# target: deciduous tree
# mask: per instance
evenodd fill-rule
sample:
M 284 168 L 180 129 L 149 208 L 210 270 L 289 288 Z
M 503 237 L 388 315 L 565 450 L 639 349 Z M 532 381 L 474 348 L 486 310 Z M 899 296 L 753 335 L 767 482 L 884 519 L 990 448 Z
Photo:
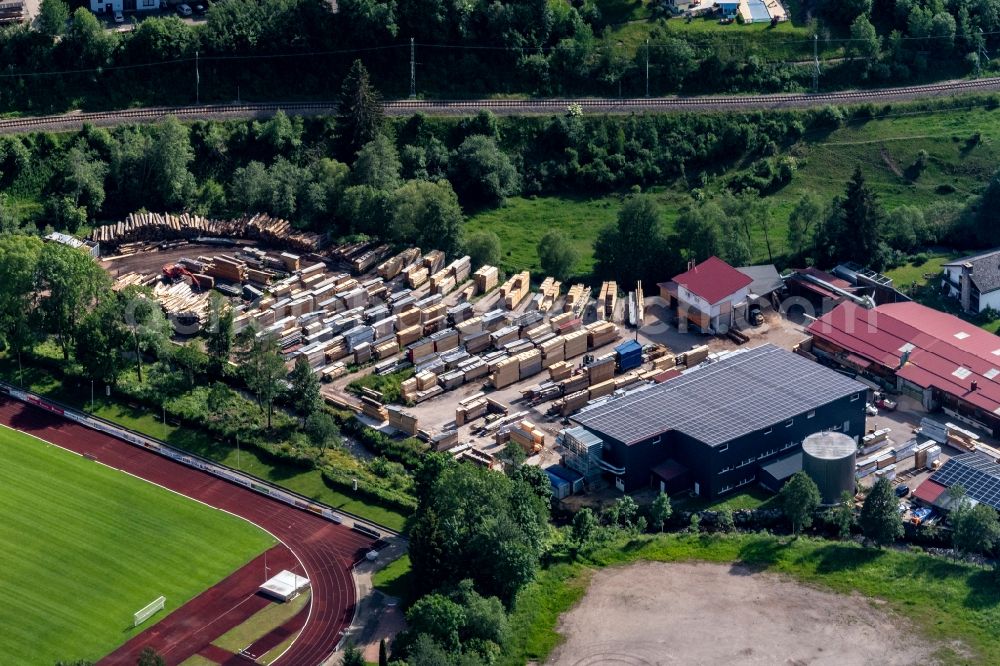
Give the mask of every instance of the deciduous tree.
M 519 177 L 516 169 L 510 159 L 499 147 L 492 137 L 479 134 L 467 137 L 451 156 L 449 160 L 449 178 L 463 202 L 474 206 L 487 205 L 500 205 L 507 197 L 516 193 L 519 188 Z
M 255 394 L 258 404 L 267 417 L 267 429 L 272 428 L 273 401 L 280 395 L 282 388 L 281 382 L 287 374 L 284 362 L 279 353 L 277 343 L 271 335 L 256 336 L 253 327 L 246 329 L 246 334 L 241 333 L 239 356 L 241 374 L 249 389 Z
M 673 511 L 670 499 L 666 493 L 660 492 L 653 501 L 650 508 L 650 515 L 653 528 L 660 532 L 662 532 L 665 525 L 671 516 Z
M 894 492 L 890 481 L 883 477 L 878 480 L 867 494 L 860 513 L 860 524 L 863 534 L 870 540 L 880 547 L 891 544 L 903 534 L 903 527 L 899 510 L 899 501 Z
M 298 355 L 289 376 L 290 389 L 289 398 L 295 410 L 304 417 L 311 415 L 321 408 L 322 404 L 319 381 L 305 355 Z
M 793 532 L 796 536 L 812 524 L 814 512 L 820 503 L 820 494 L 817 486 L 809 476 L 802 471 L 795 473 L 785 484 L 778 495 L 784 513 L 791 523 Z
M 480 231 L 471 234 L 466 237 L 463 243 L 464 252 L 469 255 L 473 266 L 478 267 L 484 265 L 498 266 L 502 256 L 501 243 L 497 234 L 491 231 Z
M 46 330 L 55 335 L 63 353 L 64 360 L 68 360 L 73 340 L 78 324 L 91 306 L 109 293 L 110 278 L 89 255 L 77 249 L 57 243 L 47 243 L 41 249 L 38 267 L 38 291 L 43 294 L 39 308 Z
M 554 228 L 546 232 L 538 243 L 537 250 L 543 272 L 554 277 L 558 280 L 565 281 L 570 277 L 578 258 L 578 254 L 567 235 L 561 230 Z

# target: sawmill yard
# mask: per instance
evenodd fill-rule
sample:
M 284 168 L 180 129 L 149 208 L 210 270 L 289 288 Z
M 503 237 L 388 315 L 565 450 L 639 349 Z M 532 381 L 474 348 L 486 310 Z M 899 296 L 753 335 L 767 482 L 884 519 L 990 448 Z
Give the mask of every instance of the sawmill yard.
M 469 257 L 448 257 L 436 250 L 409 248 L 395 253 L 386 245 L 360 243 L 321 247 L 318 237 L 293 233 L 287 223 L 262 216 L 223 223 L 187 216 L 143 214 L 92 232 L 107 257 L 102 264 L 116 280 L 115 289 L 134 284 L 149 286 L 181 333 L 193 330 L 178 325 L 207 322 L 211 288 L 227 296 L 236 313 L 235 331 L 252 326 L 275 336 L 288 363 L 303 355 L 323 382 L 322 393 L 331 405 L 356 412 L 367 425 L 393 436 L 418 437 L 435 449 L 494 468 L 510 440 L 546 464 L 560 460 L 556 437 L 566 417 L 590 401 L 704 358 L 708 353 L 736 347 L 730 340 L 684 332 L 667 323 L 658 298 L 610 281 L 596 289 L 579 283 L 567 285 L 525 271 L 509 275 L 492 266 L 472 266 Z M 772 342 L 789 349 L 804 337 L 799 327 L 770 312 L 764 325 L 746 331 L 755 343 Z M 616 347 L 633 338 L 643 346 L 643 361 L 623 372 L 617 367 Z M 394 391 L 385 397 L 375 387 L 390 384 Z M 386 379 L 356 383 L 373 374 Z

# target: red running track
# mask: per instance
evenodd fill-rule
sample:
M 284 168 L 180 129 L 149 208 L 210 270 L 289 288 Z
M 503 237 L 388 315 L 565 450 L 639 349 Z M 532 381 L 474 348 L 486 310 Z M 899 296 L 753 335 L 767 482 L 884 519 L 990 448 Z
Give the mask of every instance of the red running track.
M 265 529 L 286 544 L 300 561 L 311 583 L 312 598 L 309 617 L 300 635 L 280 660 L 284 665 L 307 666 L 321 663 L 334 649 L 353 618 L 356 599 L 352 568 L 375 543 L 372 538 L 309 513 L 270 499 L 262 495 L 67 420 L 53 414 L 6 397 L 0 397 L 0 422 L 80 454 L 89 454 L 102 463 L 129 473 L 210 505 L 233 513 Z

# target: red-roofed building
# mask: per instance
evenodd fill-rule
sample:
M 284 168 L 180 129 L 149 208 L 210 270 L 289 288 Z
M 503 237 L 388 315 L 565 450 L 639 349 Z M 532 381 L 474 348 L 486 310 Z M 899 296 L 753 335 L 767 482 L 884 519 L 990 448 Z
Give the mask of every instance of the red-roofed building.
M 704 333 L 718 333 L 723 332 L 734 325 L 738 311 L 746 305 L 752 278 L 736 269 L 717 257 L 713 256 L 681 274 L 675 276 L 670 283 L 660 284 L 661 290 L 676 302 L 679 319 L 686 320 Z
M 898 390 L 919 400 L 928 411 L 942 409 L 953 418 L 1000 437 L 1000 338 L 957 317 L 913 302 L 885 304 L 871 310 L 846 301 L 813 323 L 808 328 L 813 337 L 812 353 L 848 368 L 868 378 L 893 386 Z

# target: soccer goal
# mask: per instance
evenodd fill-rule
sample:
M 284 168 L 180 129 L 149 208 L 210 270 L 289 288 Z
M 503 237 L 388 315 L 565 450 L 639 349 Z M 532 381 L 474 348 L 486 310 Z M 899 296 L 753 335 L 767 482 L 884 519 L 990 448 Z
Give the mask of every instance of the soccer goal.
M 134 614 L 134 626 L 138 626 L 144 622 L 155 613 L 163 609 L 165 605 L 165 596 L 161 596 Z

